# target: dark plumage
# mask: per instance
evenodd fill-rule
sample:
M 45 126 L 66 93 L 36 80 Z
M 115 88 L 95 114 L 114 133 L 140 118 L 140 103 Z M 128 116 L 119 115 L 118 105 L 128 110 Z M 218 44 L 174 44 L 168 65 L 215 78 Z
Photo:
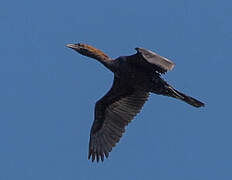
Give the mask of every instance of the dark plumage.
M 176 90 L 161 78 L 160 75 L 170 70 L 174 67 L 174 63 L 167 59 L 151 51 L 140 48 L 136 48 L 137 52 L 136 54 L 129 56 L 122 56 L 114 60 L 110 58 L 102 52 L 88 45 L 79 43 L 77 44 L 68 44 L 67 47 L 71 48 L 83 55 L 88 56 L 97 60 L 114 73 L 114 79 L 112 87 L 106 95 L 99 100 L 97 102 L 95 106 L 95 118 L 90 132 L 89 153 L 88 159 L 92 157 L 92 161 L 101 159 L 103 162 L 104 157 L 108 157 L 112 149 L 120 139 L 125 129 L 125 127 L 141 109 L 148 98 L 150 92 L 161 95 L 172 97 L 183 101 L 195 107 L 200 107 L 205 105 L 199 101 Z

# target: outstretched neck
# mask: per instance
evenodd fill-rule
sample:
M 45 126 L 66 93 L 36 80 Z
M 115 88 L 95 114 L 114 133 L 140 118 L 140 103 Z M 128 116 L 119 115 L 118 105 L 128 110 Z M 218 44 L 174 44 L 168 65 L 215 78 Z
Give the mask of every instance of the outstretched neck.
M 100 62 L 107 68 L 113 72 L 115 72 L 114 60 L 110 59 L 111 58 L 105 59 L 99 59 L 95 58 Z
M 112 59 L 107 56 L 106 54 L 99 50 L 91 46 L 85 44 L 81 44 L 82 47 L 80 48 L 78 52 L 83 55 L 93 58 L 97 60 L 101 63 L 106 67 L 112 71 L 114 72 L 114 67 L 113 63 L 114 64 Z
M 87 56 L 95 59 L 104 65 L 108 68 L 109 68 L 109 67 L 113 62 L 114 61 L 101 51 L 95 48 L 91 47 L 91 51 L 88 51 L 85 55 Z

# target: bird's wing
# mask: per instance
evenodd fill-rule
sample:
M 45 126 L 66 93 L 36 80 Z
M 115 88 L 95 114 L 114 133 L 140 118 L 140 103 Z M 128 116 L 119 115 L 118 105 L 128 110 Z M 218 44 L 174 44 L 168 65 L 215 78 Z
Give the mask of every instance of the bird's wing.
M 114 82 L 112 87 L 107 94 L 96 103 L 95 108 L 95 118 L 91 129 L 89 145 L 89 153 L 88 158 L 92 157 L 92 161 L 94 161 L 96 156 L 97 163 L 100 157 L 103 162 L 104 156 L 108 158 L 109 153 L 116 144 L 120 139 L 125 130 L 125 127 L 134 117 L 139 112 L 146 101 L 150 93 L 142 91 L 124 89 L 120 84 L 120 80 L 115 77 Z
M 152 51 L 141 48 L 135 48 L 137 52 L 137 54 L 130 56 L 136 58 L 140 60 L 144 60 L 155 67 L 158 72 L 163 73 L 168 72 L 166 71 L 172 70 L 175 65 L 173 62 L 166 58 L 159 55 Z

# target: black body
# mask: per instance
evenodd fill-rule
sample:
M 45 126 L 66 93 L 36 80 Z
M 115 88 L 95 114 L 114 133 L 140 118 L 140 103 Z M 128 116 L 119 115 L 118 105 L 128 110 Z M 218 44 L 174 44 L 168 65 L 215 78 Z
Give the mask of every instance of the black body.
M 141 109 L 148 98 L 150 93 L 172 97 L 183 101 L 195 107 L 200 107 L 205 105 L 199 101 L 176 90 L 161 78 L 161 74 L 170 70 L 174 67 L 174 63 L 167 59 L 151 51 L 140 48 L 136 48 L 137 52 L 136 54 L 129 56 L 122 56 L 114 60 L 111 59 L 106 55 L 100 51 L 88 45 L 82 44 L 69 44 L 67 46 L 84 55 L 96 59 L 109 69 L 114 73 L 114 81 L 112 86 L 108 93 L 98 101 L 95 106 L 95 118 L 90 132 L 89 153 L 89 158 L 92 157 L 92 161 L 94 161 L 96 156 L 97 163 L 101 157 L 102 162 L 104 157 L 108 157 L 109 153 L 120 139 L 125 129 L 125 127 Z

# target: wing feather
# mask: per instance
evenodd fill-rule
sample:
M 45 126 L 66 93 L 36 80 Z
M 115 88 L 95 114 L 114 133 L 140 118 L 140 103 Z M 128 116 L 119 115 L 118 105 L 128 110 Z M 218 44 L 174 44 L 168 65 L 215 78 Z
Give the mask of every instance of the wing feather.
M 105 156 L 108 159 L 109 153 L 116 144 L 120 139 L 125 131 L 125 127 L 134 117 L 139 112 L 146 101 L 150 93 L 139 90 L 133 90 L 129 92 L 120 87 L 120 83 L 116 77 L 115 77 L 113 85 L 109 92 L 95 104 L 95 117 L 94 122 L 91 129 L 89 147 L 89 154 L 88 158 L 90 159 L 92 156 L 92 161 L 97 160 L 97 163 L 101 159 L 102 162 Z
M 166 72 L 167 71 L 169 71 L 173 69 L 175 65 L 173 62 L 168 59 L 157 54 L 156 53 L 149 50 L 148 50 L 141 48 L 135 48 L 137 51 L 138 52 L 142 55 L 144 59 L 148 61 L 149 63 L 154 64 L 161 68 Z
M 153 70 L 154 70 L 160 73 L 164 73 L 173 69 L 175 65 L 173 62 L 166 58 L 159 55 L 152 51 L 141 48 L 135 48 L 137 52 L 136 54 L 130 56 L 126 56 L 126 59 L 133 64 L 137 64 L 138 65 L 146 68 L 148 70 L 146 71 Z

